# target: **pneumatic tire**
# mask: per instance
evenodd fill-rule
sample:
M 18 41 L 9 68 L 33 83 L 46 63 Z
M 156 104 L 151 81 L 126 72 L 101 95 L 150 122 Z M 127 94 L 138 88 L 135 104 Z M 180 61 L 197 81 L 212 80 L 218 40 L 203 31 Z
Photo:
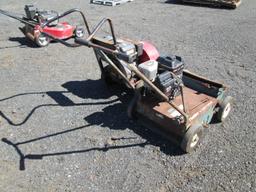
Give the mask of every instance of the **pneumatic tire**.
M 217 116 L 216 116 L 218 121 L 223 122 L 227 119 L 228 115 L 229 115 L 232 108 L 232 106 L 233 98 L 231 96 L 227 96 L 223 101 L 219 103 L 219 108 L 217 112 Z
M 202 125 L 192 125 L 187 131 L 183 137 L 182 141 L 180 146 L 182 150 L 188 153 L 189 153 L 195 150 L 195 149 L 201 141 L 202 139 L 203 133 L 203 129 Z
M 44 47 L 48 46 L 50 42 L 50 38 L 49 37 L 44 35 L 45 34 L 40 33 L 36 38 L 35 36 L 35 43 L 40 47 Z

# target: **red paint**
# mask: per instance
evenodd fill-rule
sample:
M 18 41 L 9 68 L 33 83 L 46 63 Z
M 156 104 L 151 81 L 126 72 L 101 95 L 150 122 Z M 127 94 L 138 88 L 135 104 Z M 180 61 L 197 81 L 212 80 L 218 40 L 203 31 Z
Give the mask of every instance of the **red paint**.
M 74 33 L 75 27 L 70 25 L 66 22 L 61 22 L 63 23 L 58 23 L 56 26 L 52 27 L 47 26 L 42 29 L 41 29 L 39 25 L 38 25 L 34 28 L 34 32 L 36 36 L 36 33 L 39 29 L 42 32 L 44 32 L 59 39 L 66 39 L 72 37 Z
M 160 56 L 158 51 L 151 43 L 143 41 L 142 44 L 143 42 L 143 53 L 140 57 L 140 63 L 142 63 L 149 60 L 158 60 L 156 59 Z

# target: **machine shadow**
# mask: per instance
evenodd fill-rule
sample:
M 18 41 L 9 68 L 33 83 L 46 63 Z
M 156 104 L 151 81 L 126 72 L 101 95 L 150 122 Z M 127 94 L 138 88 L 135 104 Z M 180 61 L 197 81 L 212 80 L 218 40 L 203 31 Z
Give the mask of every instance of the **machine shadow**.
M 17 42 L 20 44 L 16 47 L 26 48 L 24 47 L 35 48 L 39 48 L 33 41 L 25 37 L 9 37 L 9 41 L 16 42 Z
M 54 91 L 46 92 L 48 96 L 55 100 L 57 104 L 40 105 L 34 108 L 31 114 L 37 109 L 41 107 L 56 106 L 61 106 L 65 107 L 70 106 L 104 104 L 108 105 L 99 112 L 96 112 L 85 117 L 84 120 L 89 124 L 79 127 L 71 128 L 64 131 L 54 133 L 36 138 L 29 139 L 21 142 L 13 142 L 6 138 L 2 138 L 2 142 L 3 142 L 13 147 L 19 156 L 19 170 L 25 170 L 25 159 L 36 160 L 40 160 L 44 157 L 48 157 L 75 154 L 79 154 L 97 150 L 104 152 L 111 150 L 123 148 L 136 147 L 134 146 L 143 147 L 146 145 L 151 145 L 159 147 L 160 150 L 167 155 L 175 156 L 185 154 L 182 150 L 168 140 L 157 134 L 156 134 L 149 129 L 141 125 L 136 121 L 129 119 L 126 112 L 130 100 L 132 99 L 133 93 L 119 85 L 115 85 L 108 88 L 102 80 L 88 80 L 84 81 L 71 81 L 63 84 L 62 86 L 68 90 L 63 92 Z M 126 143 L 123 145 L 115 145 L 111 146 L 107 145 L 103 147 L 95 147 L 82 150 L 63 151 L 52 153 L 24 154 L 19 147 L 21 145 L 27 144 L 52 137 L 80 130 L 93 125 L 97 125 L 99 127 L 116 130 L 120 130 L 129 129 L 145 140 L 145 142 L 135 143 Z M 71 93 L 82 98 L 103 99 L 107 99 L 113 96 L 117 96 L 118 99 L 108 101 L 91 103 L 75 103 L 62 93 Z M 12 96 L 4 99 L 14 98 L 15 96 Z M 19 94 L 17 96 L 23 95 L 25 94 Z M 119 138 L 120 140 L 126 138 Z M 84 91 L 89 90 L 91 91 Z
M 62 83 L 62 87 L 66 89 L 66 90 L 74 95 L 83 99 L 87 98 L 94 99 L 107 99 L 114 95 L 118 95 L 125 91 L 122 87 L 118 85 L 108 86 L 104 83 L 104 81 L 100 79 L 99 80 L 95 80 L 87 79 L 89 80 L 77 81 L 70 81 L 63 84 Z
M 110 105 L 108 105 L 100 111 L 89 115 L 84 118 L 87 123 L 91 125 L 95 125 L 99 127 L 106 128 L 114 130 L 123 130 L 128 128 L 141 137 L 146 140 L 148 144 L 151 144 L 159 147 L 161 151 L 168 155 L 181 155 L 185 153 L 182 150 L 164 137 L 157 134 L 148 128 L 140 124 L 137 120 L 133 119 L 129 119 L 127 112 L 128 106 L 134 95 L 133 91 L 125 87 L 121 84 L 111 84 L 111 87 L 102 80 L 88 80 L 84 81 L 71 81 L 61 85 L 68 90 L 67 91 L 81 98 L 103 99 L 107 99 L 115 95 L 118 99 L 118 102 L 114 102 Z M 86 92 L 89 88 L 90 92 Z
M 17 153 L 19 157 L 19 170 L 23 171 L 26 169 L 25 162 L 27 160 L 41 160 L 45 157 L 59 156 L 66 155 L 79 154 L 88 152 L 93 151 L 100 151 L 105 152 L 109 150 L 113 150 L 116 149 L 134 147 L 138 146 L 140 147 L 144 147 L 149 142 L 144 142 L 132 144 L 120 145 L 116 145 L 110 146 L 106 145 L 102 147 L 96 147 L 85 149 L 80 150 L 64 151 L 52 153 L 36 154 L 24 154 L 19 147 L 19 145 L 30 143 L 43 139 L 49 138 L 50 137 L 55 136 L 80 129 L 87 127 L 88 126 L 82 126 L 73 129 L 45 136 L 44 136 L 26 141 L 18 143 L 15 143 L 11 141 L 6 138 L 2 138 L 2 142 L 3 142 L 13 147 Z M 124 139 L 122 138 L 116 138 L 119 139 Z
M 0 102 L 7 101 L 5 100 L 13 99 L 17 97 L 33 95 L 38 95 L 42 96 L 46 95 L 48 96 L 56 102 L 54 103 L 42 104 L 35 106 L 21 122 L 15 122 L 8 117 L 0 110 L 0 116 L 7 121 L 10 125 L 15 126 L 20 126 L 26 123 L 31 117 L 34 113 L 36 111 L 42 108 L 47 107 L 59 107 L 57 106 L 66 107 L 82 106 L 93 105 L 105 105 L 113 103 L 119 100 L 118 98 L 113 99 L 104 101 L 88 102 L 81 102 L 75 103 L 64 94 L 69 93 L 75 95 L 83 99 L 84 99 L 88 98 L 97 100 L 98 99 L 107 99 L 114 95 L 110 92 L 111 88 L 109 90 L 102 81 L 98 80 L 86 80 L 84 81 L 71 81 L 63 84 L 62 87 L 66 88 L 68 90 L 66 91 L 54 91 L 40 92 L 36 92 L 22 93 L 8 97 L 0 99 Z
M 16 42 L 20 43 L 18 45 L 6 46 L 0 47 L 0 51 L 1 49 L 5 49 L 18 48 L 16 47 L 22 48 L 26 48 L 28 47 L 33 48 L 37 48 L 37 46 L 30 40 L 24 37 L 9 37 L 9 41 Z

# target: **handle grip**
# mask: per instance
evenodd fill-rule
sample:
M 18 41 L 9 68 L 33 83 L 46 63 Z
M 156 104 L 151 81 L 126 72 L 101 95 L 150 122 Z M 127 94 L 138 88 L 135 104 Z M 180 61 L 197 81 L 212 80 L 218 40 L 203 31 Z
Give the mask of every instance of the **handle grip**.
M 85 40 L 87 39 L 79 38 L 75 38 L 75 43 L 89 47 L 93 46 L 92 45 L 91 41 Z

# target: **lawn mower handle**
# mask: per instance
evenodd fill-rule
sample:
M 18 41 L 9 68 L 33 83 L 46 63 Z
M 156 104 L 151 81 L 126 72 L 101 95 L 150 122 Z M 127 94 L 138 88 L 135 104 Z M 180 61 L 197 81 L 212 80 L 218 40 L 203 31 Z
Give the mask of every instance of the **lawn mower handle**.
M 102 19 L 92 32 L 91 32 L 87 21 L 83 12 L 76 8 L 72 9 L 71 9 L 65 12 L 60 15 L 57 15 L 57 16 L 42 24 L 41 23 L 41 28 L 43 28 L 47 26 L 51 23 L 72 13 L 76 12 L 80 13 L 83 19 L 83 21 L 85 25 L 89 36 L 87 36 L 89 37 L 85 40 L 90 41 L 101 28 L 104 24 L 104 23 L 108 22 L 111 30 L 111 33 L 113 38 L 114 46 L 117 43 L 115 35 L 114 30 L 111 19 L 107 18 Z
M 88 47 L 91 47 L 99 49 L 104 51 L 118 56 L 118 58 L 122 59 L 128 62 L 132 62 L 130 61 L 134 60 L 134 57 L 128 56 L 127 55 L 122 53 L 115 49 L 110 49 L 103 46 L 98 45 L 92 42 L 93 37 L 96 35 L 96 34 L 106 22 L 108 23 L 111 31 L 111 33 L 113 40 L 113 45 L 115 45 L 118 43 L 117 42 L 113 26 L 111 19 L 107 18 L 102 19 L 94 29 L 92 32 L 91 32 L 87 21 L 83 12 L 76 8 L 72 9 L 71 9 L 57 16 L 42 24 L 41 23 L 41 28 L 43 28 L 47 26 L 51 23 L 72 13 L 76 12 L 80 13 L 82 17 L 87 30 L 89 36 L 86 39 L 78 38 L 75 39 L 75 43 L 78 43 L 76 44 L 72 44 L 65 42 L 62 40 L 54 37 L 46 33 L 42 33 L 49 37 L 56 40 L 65 45 L 69 47 L 76 47 L 80 45 L 84 45 Z
M 96 34 L 106 22 L 108 22 L 111 32 L 111 33 L 113 40 L 113 45 L 116 45 L 117 43 L 115 34 L 112 22 L 110 18 L 103 18 L 98 24 L 93 31 L 92 31 L 87 39 L 89 41 L 93 39 L 93 38 Z

